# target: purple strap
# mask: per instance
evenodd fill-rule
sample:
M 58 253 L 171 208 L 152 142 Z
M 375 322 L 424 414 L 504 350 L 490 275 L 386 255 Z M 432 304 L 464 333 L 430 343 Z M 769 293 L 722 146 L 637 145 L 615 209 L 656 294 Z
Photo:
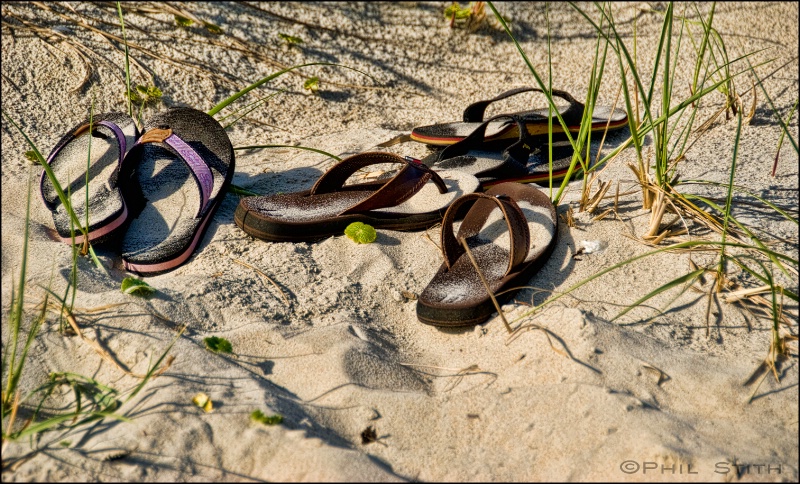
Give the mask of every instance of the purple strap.
M 201 194 L 201 203 L 198 212 L 195 216 L 199 216 L 206 210 L 214 185 L 214 178 L 212 173 L 206 162 L 203 159 L 193 148 L 169 128 L 153 128 L 142 135 L 136 143 L 137 146 L 150 142 L 156 142 L 165 144 L 186 163 L 199 186 Z
M 198 153 L 174 133 L 163 141 L 178 152 L 192 171 L 200 186 L 202 199 L 199 211 L 197 215 L 199 216 L 205 209 L 213 189 L 213 175 L 208 166 Z
M 126 137 L 119 126 L 109 121 L 102 120 L 94 124 L 94 126 L 102 125 L 112 130 L 117 139 L 119 147 L 119 157 L 118 164 L 121 165 L 124 159 L 127 149 Z M 88 128 L 89 124 L 87 123 L 78 128 L 74 133 L 78 133 L 78 135 L 74 134 L 54 149 L 45 162 L 49 165 L 68 143 L 77 138 L 82 132 L 84 128 Z M 52 209 L 55 206 L 44 198 L 44 182 L 46 178 L 46 173 L 43 169 L 40 179 L 40 192 L 46 205 Z

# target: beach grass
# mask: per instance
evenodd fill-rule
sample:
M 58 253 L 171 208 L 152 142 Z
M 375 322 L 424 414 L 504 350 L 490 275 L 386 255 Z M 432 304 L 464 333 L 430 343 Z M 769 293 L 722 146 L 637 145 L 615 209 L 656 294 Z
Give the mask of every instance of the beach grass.
M 718 294 L 731 291 L 731 267 L 747 272 L 768 287 L 772 298 L 766 317 L 771 323 L 770 355 L 774 358 L 786 351 L 785 336 L 780 333 L 781 307 L 778 295 L 797 302 L 797 295 L 776 281 L 771 275 L 776 269 L 789 277 L 797 274 L 798 260 L 790 255 L 770 250 L 767 243 L 733 215 L 734 195 L 742 189 L 735 181 L 737 158 L 743 123 L 747 123 L 755 111 L 755 101 L 748 115 L 736 88 L 736 78 L 747 71 L 753 73 L 787 137 L 798 148 L 756 74 L 750 59 L 755 51 L 730 61 L 723 38 L 713 27 L 715 4 L 711 4 L 705 19 L 696 4 L 691 4 L 699 21 L 689 20 L 686 14 L 675 15 L 676 4 L 669 3 L 659 12 L 663 20 L 653 65 L 645 67 L 636 61 L 637 39 L 634 22 L 633 56 L 626 44 L 627 37 L 619 34 L 613 14 L 614 4 L 595 4 L 597 21 L 579 5 L 570 3 L 595 31 L 597 39 L 581 131 L 573 138 L 547 91 L 552 88 L 552 65 L 548 54 L 548 77 L 545 83 L 495 6 L 487 3 L 514 43 L 538 86 L 545 92 L 551 113 L 561 125 L 575 153 L 568 173 L 555 196 L 550 197 L 558 205 L 578 163 L 584 170 L 580 211 L 598 208 L 588 200 L 600 201 L 612 183 L 601 184 L 594 196 L 588 192 L 594 181 L 593 174 L 615 158 L 624 149 L 633 145 L 638 163 L 629 165 L 640 185 L 642 208 L 651 212 L 649 228 L 638 240 L 655 249 L 604 269 L 552 296 L 537 307 L 520 316 L 517 321 L 530 317 L 551 303 L 609 272 L 663 252 L 713 249 L 717 254 L 716 266 L 693 269 L 653 289 L 642 288 L 646 293 L 616 315 L 617 320 L 658 295 L 678 291 L 672 302 L 707 274 L 713 278 L 712 290 L 708 291 L 708 307 Z M 588 167 L 588 146 L 592 143 L 588 127 L 606 64 L 606 51 L 609 47 L 614 53 L 618 64 L 624 103 L 629 116 L 630 137 L 617 148 Z M 729 164 L 727 183 L 683 179 L 680 162 L 723 113 L 734 114 L 737 127 Z M 686 36 L 690 39 L 695 57 L 690 96 L 679 100 L 674 97 L 677 64 Z M 724 96 L 725 104 L 697 129 L 693 128 L 703 99 L 718 91 Z M 683 190 L 692 184 L 701 184 L 724 191 L 724 204 Z M 762 206 L 797 224 L 796 219 L 764 198 L 757 197 Z M 718 241 L 692 235 L 700 227 L 718 234 Z M 643 151 L 645 136 L 652 133 L 654 140 L 651 159 Z M 699 25 L 702 30 L 698 41 L 690 30 Z M 666 213 L 674 214 L 674 221 L 664 224 Z M 677 236 L 685 240 L 659 247 Z M 734 70 L 745 59 L 749 67 Z M 697 226 L 691 227 L 688 220 L 697 221 Z M 552 141 L 552 124 L 547 135 Z M 679 221 L 683 228 L 671 228 Z M 669 308 L 664 307 L 657 313 L 662 314 Z M 580 154 L 586 146 L 587 156 Z

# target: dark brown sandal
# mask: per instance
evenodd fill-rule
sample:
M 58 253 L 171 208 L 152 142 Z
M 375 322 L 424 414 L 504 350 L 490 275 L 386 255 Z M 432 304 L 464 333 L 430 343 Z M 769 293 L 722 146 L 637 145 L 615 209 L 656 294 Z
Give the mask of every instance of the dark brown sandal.
M 507 91 L 492 99 L 473 103 L 464 110 L 462 122 L 454 122 L 415 127 L 409 136 L 413 140 L 430 145 L 443 146 L 451 145 L 464 139 L 484 122 L 485 110 L 489 104 L 525 92 L 543 92 L 540 88 L 524 87 Z M 591 131 L 617 130 L 627 125 L 628 117 L 624 110 L 603 106 L 595 106 L 592 114 Z M 552 96 L 561 98 L 569 102 L 568 106 L 559 109 L 560 113 L 571 133 L 579 132 L 585 106 L 563 90 L 552 89 Z M 534 110 L 510 113 L 523 119 L 529 135 L 535 136 L 548 134 L 549 107 Z M 486 129 L 486 141 L 515 140 L 520 134 L 515 123 L 507 123 L 499 120 L 490 124 Z M 563 133 L 563 129 L 554 115 L 552 126 L 553 133 Z
M 477 178 L 464 172 L 452 170 L 433 171 L 423 164 L 385 152 L 366 152 L 346 158 L 322 175 L 310 190 L 278 195 L 246 197 L 241 200 L 234 215 L 235 223 L 250 235 L 267 241 L 306 241 L 342 234 L 347 226 L 354 222 L 366 223 L 377 229 L 412 230 L 428 228 L 440 222 L 447 207 L 460 196 L 477 191 L 480 187 Z M 404 165 L 393 178 L 366 183 L 345 185 L 346 181 L 358 171 L 368 166 L 388 163 L 399 163 Z
M 445 262 L 419 296 L 417 304 L 417 316 L 421 322 L 436 326 L 465 326 L 478 324 L 489 318 L 496 309 L 479 274 L 459 240 L 465 239 L 470 250 L 493 295 L 510 288 L 525 284 L 548 259 L 556 243 L 558 230 L 556 212 L 548 196 L 533 186 L 510 182 L 493 186 L 485 193 L 476 193 L 463 196 L 451 205 L 443 219 L 441 241 Z M 458 235 L 454 235 L 453 223 L 460 205 L 474 201 L 459 228 Z M 509 291 L 497 297 L 499 304 L 508 300 L 515 291 Z M 497 218 L 497 207 L 506 221 Z M 489 221 L 494 211 L 496 216 Z

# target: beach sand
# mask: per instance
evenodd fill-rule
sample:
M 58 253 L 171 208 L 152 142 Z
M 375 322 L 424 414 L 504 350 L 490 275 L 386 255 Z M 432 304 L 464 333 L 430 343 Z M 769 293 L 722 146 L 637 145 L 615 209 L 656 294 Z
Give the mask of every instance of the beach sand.
M 131 373 L 144 373 L 186 326 L 169 353 L 175 361 L 116 412 L 130 421 L 108 418 L 69 430 L 3 444 L 3 481 L 798 481 L 798 370 L 796 341 L 778 376 L 745 386 L 769 351 L 771 320 L 754 310 L 718 299 L 708 308 L 709 281 L 698 291 L 665 291 L 617 319 L 619 312 L 660 286 L 698 267 L 718 264 L 718 252 L 664 251 L 606 273 L 531 315 L 532 308 L 602 270 L 654 249 L 640 241 L 650 221 L 629 164 L 637 161 L 633 147 L 622 151 L 600 176 L 614 184 L 594 215 L 577 212 L 581 181 L 573 182 L 557 210 L 561 216 L 574 209 L 575 227 L 560 221 L 556 250 L 540 272 L 503 308 L 516 333 L 511 339 L 498 315 L 475 327 L 442 330 L 417 321 L 414 301 L 441 264 L 438 227 L 415 232 L 379 230 L 376 242 L 360 246 L 342 235 L 311 243 L 265 242 L 247 235 L 232 221 L 239 197 L 228 193 L 194 256 L 180 268 L 145 280 L 158 291 L 147 299 L 121 293 L 120 282 L 127 275 L 113 246 L 96 249 L 107 275 L 80 257 L 75 314 L 82 331 Z M 442 14 L 447 3 L 398 2 L 394 3 L 219 3 L 175 4 L 222 28 L 217 36 L 197 24 L 181 29 L 167 11 L 133 12 L 134 4 L 123 3 L 128 41 L 147 50 L 130 49 L 132 83 L 147 85 L 151 74 L 164 97 L 143 109 L 143 119 L 169 106 L 188 106 L 205 111 L 242 88 L 286 66 L 322 61 L 353 67 L 313 66 L 277 78 L 231 106 L 238 107 L 284 89 L 227 130 L 233 145 L 301 145 L 341 156 L 363 152 L 416 126 L 459 120 L 466 105 L 536 81 L 487 6 L 487 22 L 475 31 L 452 27 Z M 86 25 L 120 37 L 115 4 L 3 3 L 2 106 L 46 155 L 63 133 L 93 112 L 126 111 L 124 53 Z M 25 139 L 4 118 L 2 134 L 2 254 L 3 356 L 9 348 L 8 314 L 21 267 L 28 181 L 33 179 L 25 299 L 31 309 L 44 298 L 43 286 L 63 295 L 72 262 L 71 248 L 53 239 L 53 219 L 37 194 L 40 169 L 27 160 Z M 798 96 L 798 5 L 794 3 L 725 3 L 717 4 L 713 24 L 725 40 L 730 60 L 755 51 L 750 59 L 778 111 L 786 117 Z M 499 3 L 523 49 L 539 72 L 547 75 L 547 13 L 550 22 L 553 86 L 584 99 L 597 41 L 593 27 L 568 4 Z M 741 131 L 734 181 L 797 216 L 798 155 L 786 139 L 779 154 L 777 176 L 770 176 L 782 129 L 759 87 L 755 116 Z M 61 334 L 55 315 L 43 325 L 30 351 L 21 384 L 23 393 L 36 389 L 54 371 L 87 376 L 125 392 L 141 381 L 106 361 L 82 338 Z M 264 195 L 308 189 L 335 161 L 320 153 L 290 148 L 236 150 L 235 185 Z M 680 162 L 681 178 L 729 182 L 738 122 L 721 116 Z M 663 20 L 663 4 L 614 4 L 615 24 L 630 47 L 635 24 L 639 65 L 652 67 Z M 736 195 L 733 214 L 774 240 L 774 250 L 797 258 L 798 224 L 745 203 L 754 199 Z M 674 100 L 688 98 L 698 26 L 691 25 L 696 38 L 682 37 L 684 55 L 675 64 Z M 621 105 L 619 65 L 610 49 L 597 105 Z M 695 126 L 724 107 L 724 96 L 716 91 L 703 99 Z M 797 305 L 785 297 L 783 334 L 797 334 Z M 204 337 L 224 337 L 232 343 L 233 354 L 215 354 L 205 348 Z M 736 78 L 737 89 L 748 110 L 753 94 L 749 72 Z M 428 148 L 413 141 L 388 148 L 401 155 L 424 156 Z M 250 420 L 253 410 L 282 415 L 283 423 L 269 427 Z M 773 271 L 776 281 L 797 294 L 797 273 Z M 730 278 L 747 288 L 761 284 L 729 263 Z M 604 140 L 603 155 L 618 147 L 630 135 L 627 129 Z M 720 237 L 688 220 L 691 239 L 716 240 Z M 210 396 L 215 409 L 208 414 L 191 402 L 200 391 Z M 691 191 L 725 201 L 726 192 L 696 185 Z M 612 207 L 619 186 L 618 216 L 592 217 Z M 493 109 L 522 109 L 524 100 L 510 99 Z M 676 14 L 699 19 L 689 4 L 677 4 Z M 302 88 L 311 75 L 320 79 L 316 95 Z M 20 18 L 50 30 L 19 30 Z M 288 45 L 278 34 L 300 37 L 301 44 Z M 599 243 L 603 250 L 585 254 L 580 248 Z M 643 152 L 652 158 L 653 140 L 648 135 Z M 580 4 L 596 20 L 594 5 Z M 679 235 L 659 245 L 689 240 Z M 797 114 L 788 127 L 797 136 Z M 711 4 L 697 4 L 704 17 Z M 732 70 L 748 69 L 741 60 Z

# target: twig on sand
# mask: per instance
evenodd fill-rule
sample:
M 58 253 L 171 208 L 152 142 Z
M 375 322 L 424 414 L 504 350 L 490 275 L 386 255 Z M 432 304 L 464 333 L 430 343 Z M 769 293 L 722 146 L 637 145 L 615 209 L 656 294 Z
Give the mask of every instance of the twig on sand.
M 487 387 L 493 383 L 498 377 L 497 373 L 481 370 L 477 364 L 474 364 L 461 369 L 408 363 L 398 363 L 402 366 L 443 370 L 456 372 L 455 374 L 449 375 L 433 375 L 437 377 L 455 377 L 455 379 L 448 384 L 443 391 L 445 393 L 450 391 L 460 384 L 464 377 L 470 375 L 485 374 L 492 377 L 492 381 L 487 384 Z
M 460 238 L 459 240 L 464 248 L 470 260 L 474 266 L 498 313 L 509 334 L 513 333 L 513 332 L 500 306 L 491 290 L 470 249 L 465 238 Z
M 288 298 L 278 284 L 274 280 L 258 269 L 251 265 L 237 259 L 231 258 L 236 263 L 251 269 L 271 283 L 280 293 L 287 307 L 290 306 L 290 302 Z
M 135 373 L 125 368 L 111 356 L 109 352 L 102 348 L 98 342 L 87 337 L 82 332 L 73 313 L 65 306 L 51 304 L 51 308 L 61 312 L 68 322 L 75 333 L 84 341 L 88 344 L 98 353 L 100 357 L 110 363 L 124 373 L 130 376 L 140 379 L 148 378 L 148 375 Z M 175 358 L 174 356 L 170 355 L 163 366 L 154 372 L 150 376 L 154 378 L 164 373 L 171 365 Z

